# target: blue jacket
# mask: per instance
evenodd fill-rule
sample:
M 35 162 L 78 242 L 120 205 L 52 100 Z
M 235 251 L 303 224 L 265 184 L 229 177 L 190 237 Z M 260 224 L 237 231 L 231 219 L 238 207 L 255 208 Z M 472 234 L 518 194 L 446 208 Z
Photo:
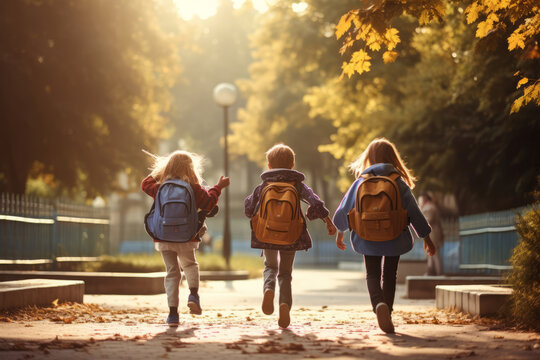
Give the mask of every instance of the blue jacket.
M 362 239 L 353 231 L 351 231 L 351 243 L 355 252 L 366 255 L 375 256 L 399 256 L 404 254 L 411 250 L 413 246 L 413 239 L 410 230 L 412 226 L 419 238 L 425 238 L 430 234 L 431 228 L 418 206 L 416 200 L 407 184 L 399 177 L 397 183 L 400 190 L 403 208 L 407 210 L 410 223 L 409 227 L 403 233 L 393 240 L 385 241 L 370 241 Z M 334 215 L 333 221 L 338 230 L 343 232 L 349 229 L 347 215 L 350 210 L 354 208 L 356 193 L 359 186 L 364 179 L 360 177 L 351 186 L 345 195 Z M 377 176 L 387 176 L 396 171 L 393 165 L 382 163 L 371 165 L 361 174 L 369 174 Z
M 318 218 L 323 219 L 329 215 L 328 209 L 324 206 L 324 202 L 313 192 L 313 190 L 303 183 L 305 176 L 300 172 L 288 169 L 273 169 L 264 172 L 260 175 L 263 182 L 256 187 L 253 193 L 244 200 L 245 214 L 248 218 L 252 218 L 258 209 L 261 192 L 264 187 L 270 182 L 295 182 L 297 186 L 301 200 L 305 200 L 309 205 L 306 212 L 306 216 L 310 221 Z M 251 247 L 257 249 L 290 250 L 306 250 L 312 247 L 312 241 L 306 226 L 304 226 L 304 230 L 297 241 L 290 245 L 278 245 L 260 242 L 256 237 L 253 231 L 251 233 Z

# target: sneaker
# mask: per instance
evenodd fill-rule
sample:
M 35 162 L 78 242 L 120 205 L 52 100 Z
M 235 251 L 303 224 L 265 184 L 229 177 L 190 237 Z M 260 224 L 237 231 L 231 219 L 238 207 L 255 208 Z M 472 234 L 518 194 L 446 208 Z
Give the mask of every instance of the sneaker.
M 179 324 L 179 315 L 177 314 L 169 314 L 166 321 L 169 326 L 172 327 L 177 327 Z
M 202 313 L 202 309 L 200 305 L 200 300 L 198 295 L 196 295 L 190 294 L 188 298 L 188 302 L 187 306 L 189 307 L 191 315 L 192 314 L 201 315 Z
M 273 314 L 274 310 L 274 290 L 270 289 L 266 289 L 263 296 L 262 309 L 263 313 L 267 315 Z
M 392 322 L 390 311 L 388 305 L 382 302 L 377 304 L 375 312 L 376 312 L 377 319 L 380 329 L 387 333 L 394 333 L 394 326 Z
M 278 325 L 282 328 L 286 328 L 289 326 L 290 322 L 290 310 L 289 305 L 285 303 L 281 303 L 279 307 L 279 314 Z

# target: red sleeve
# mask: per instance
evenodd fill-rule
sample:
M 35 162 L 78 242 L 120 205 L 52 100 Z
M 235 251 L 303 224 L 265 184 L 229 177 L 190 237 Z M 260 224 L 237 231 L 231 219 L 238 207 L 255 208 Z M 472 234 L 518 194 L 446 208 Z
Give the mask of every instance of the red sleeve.
M 195 194 L 195 198 L 196 202 L 198 208 L 202 210 L 209 211 L 213 209 L 217 205 L 219 197 L 221 193 L 221 188 L 216 185 L 211 188 L 207 190 L 198 184 L 192 184 L 192 187 Z
M 141 189 L 147 194 L 153 198 L 155 198 L 156 195 L 160 185 L 153 177 L 149 175 L 149 176 L 144 179 L 141 184 Z

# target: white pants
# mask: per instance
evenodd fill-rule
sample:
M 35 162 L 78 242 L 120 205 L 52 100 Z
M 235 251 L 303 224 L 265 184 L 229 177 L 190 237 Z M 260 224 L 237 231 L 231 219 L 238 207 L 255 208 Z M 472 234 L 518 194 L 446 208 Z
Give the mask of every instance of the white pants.
M 164 282 L 169 307 L 178 307 L 179 301 L 179 288 L 181 277 L 180 266 L 185 275 L 189 288 L 199 288 L 199 265 L 195 257 L 195 249 L 198 249 L 199 242 L 173 243 L 157 242 L 155 246 L 156 250 L 160 251 L 165 264 L 167 273 Z

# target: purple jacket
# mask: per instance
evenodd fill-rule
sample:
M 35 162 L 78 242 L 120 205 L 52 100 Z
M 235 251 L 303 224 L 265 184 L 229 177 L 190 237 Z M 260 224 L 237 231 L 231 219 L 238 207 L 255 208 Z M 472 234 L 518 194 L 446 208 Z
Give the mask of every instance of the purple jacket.
M 309 205 L 306 212 L 306 216 L 310 221 L 318 218 L 323 219 L 329 215 L 328 209 L 324 206 L 324 202 L 306 185 L 301 182 L 306 178 L 303 173 L 294 170 L 286 169 L 273 169 L 264 172 L 260 175 L 263 182 L 256 187 L 252 194 L 247 197 L 244 202 L 245 214 L 248 218 L 252 218 L 258 209 L 261 191 L 270 182 L 296 182 L 297 189 L 299 190 L 300 199 L 306 201 Z M 255 236 L 253 230 L 251 233 L 251 247 L 258 249 L 289 250 L 306 250 L 312 247 L 312 241 L 306 226 L 304 226 L 304 230 L 297 241 L 290 245 L 277 245 L 260 242 Z

